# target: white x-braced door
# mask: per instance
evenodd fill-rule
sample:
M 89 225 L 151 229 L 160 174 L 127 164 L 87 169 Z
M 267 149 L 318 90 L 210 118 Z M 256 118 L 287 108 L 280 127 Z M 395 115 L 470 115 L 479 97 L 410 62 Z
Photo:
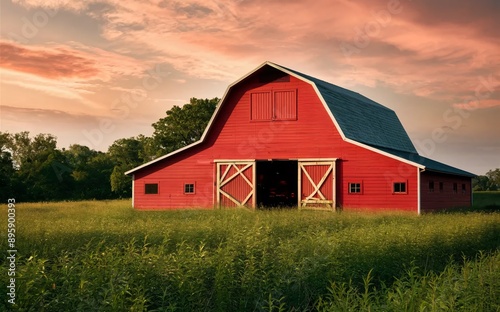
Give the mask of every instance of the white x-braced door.
M 299 196 L 298 200 L 299 204 L 299 208 L 309 208 L 334 210 L 336 206 L 335 193 L 335 160 L 306 160 L 299 160 L 298 165 L 298 189 Z
M 216 198 L 218 206 L 226 207 L 243 206 L 250 206 L 255 207 L 255 176 L 256 170 L 255 165 L 255 161 L 223 161 L 219 162 L 216 162 L 217 170 L 216 185 Z

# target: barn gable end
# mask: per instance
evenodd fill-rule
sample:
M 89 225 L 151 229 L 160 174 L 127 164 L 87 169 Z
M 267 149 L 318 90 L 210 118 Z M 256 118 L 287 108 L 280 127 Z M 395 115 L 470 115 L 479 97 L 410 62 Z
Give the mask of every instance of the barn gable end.
M 195 143 L 131 170 L 127 174 L 133 175 L 133 205 L 137 208 L 171 208 L 245 205 L 254 207 L 260 204 L 295 204 L 300 206 L 387 209 L 400 209 L 420 212 L 422 180 L 420 172 L 433 166 L 453 175 L 462 175 L 454 168 L 444 165 L 440 167 L 431 161 L 419 156 L 395 113 L 391 110 L 358 94 L 270 62 L 266 62 L 228 87 L 201 139 Z M 158 189 L 154 194 L 146 194 L 146 188 L 153 189 L 156 184 Z M 396 187 L 405 187 L 402 191 Z

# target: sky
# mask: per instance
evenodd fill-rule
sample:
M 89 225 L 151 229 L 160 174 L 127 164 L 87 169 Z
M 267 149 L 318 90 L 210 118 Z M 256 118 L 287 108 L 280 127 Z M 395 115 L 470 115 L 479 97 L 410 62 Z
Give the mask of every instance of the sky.
M 500 0 L 495 0 L 385 0 L 365 1 L 343 0 L 221 0 L 215 1 L 119 0 L 58 1 L 54 0 L 2 0 L 0 7 L 0 131 L 14 133 L 28 130 L 32 135 L 47 133 L 56 135 L 60 149 L 73 144 L 86 145 L 93 149 L 105 151 L 116 139 L 153 134 L 152 123 L 165 116 L 165 112 L 175 105 L 187 103 L 191 97 L 204 98 L 222 97 L 227 86 L 266 61 L 274 62 L 360 93 L 394 110 L 400 119 L 417 149 L 422 155 L 477 174 L 485 174 L 489 169 L 500 168 Z

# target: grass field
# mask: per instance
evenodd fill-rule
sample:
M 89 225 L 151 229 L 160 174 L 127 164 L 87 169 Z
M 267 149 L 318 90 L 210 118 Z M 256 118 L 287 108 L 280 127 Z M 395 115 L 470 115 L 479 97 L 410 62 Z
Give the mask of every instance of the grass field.
M 485 191 L 481 192 L 474 192 L 473 194 L 473 198 L 474 206 L 480 209 L 485 209 L 483 210 L 491 209 L 499 211 L 500 209 L 500 191 Z
M 7 303 L 6 288 L 1 292 L 0 310 L 39 311 L 347 311 L 500 311 L 500 212 L 463 212 L 417 216 L 412 214 L 392 213 L 375 214 L 318 212 L 289 210 L 252 212 L 243 209 L 200 211 L 139 212 L 132 209 L 129 201 L 87 201 L 62 203 L 18 204 L 16 214 L 17 238 L 16 287 L 16 306 Z M 7 210 L 4 204 L 1 210 L 1 249 L 7 251 Z M 7 260 L 2 257 L 2 285 L 8 285 Z

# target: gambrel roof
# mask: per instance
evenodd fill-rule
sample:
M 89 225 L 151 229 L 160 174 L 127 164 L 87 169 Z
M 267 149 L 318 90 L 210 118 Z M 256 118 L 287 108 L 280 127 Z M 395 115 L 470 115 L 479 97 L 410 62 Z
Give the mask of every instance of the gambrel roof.
M 203 142 L 216 118 L 230 90 L 246 78 L 265 67 L 270 67 L 295 77 L 309 84 L 313 87 L 339 132 L 344 140 L 384 155 L 410 164 L 422 169 L 463 176 L 476 176 L 470 173 L 432 160 L 419 155 L 394 111 L 360 94 L 271 62 L 265 62 L 255 69 L 232 84 L 227 89 L 200 140 L 192 144 L 128 171 L 126 174 L 133 174 L 134 172 Z
M 335 118 L 345 137 L 361 143 L 368 144 L 375 147 L 380 147 L 413 153 L 417 153 L 415 148 L 405 130 L 394 111 L 360 94 L 340 87 L 324 81 L 287 68 L 287 70 L 314 83 L 314 84 L 331 112 Z
M 312 82 L 316 87 L 339 126 L 345 137 L 354 141 L 368 145 L 378 150 L 422 166 L 428 170 L 444 173 L 465 176 L 474 177 L 475 175 L 471 173 L 419 155 L 394 111 L 360 94 L 296 71 L 288 68 L 282 67 L 289 71 Z M 281 66 L 274 64 L 277 68 Z

